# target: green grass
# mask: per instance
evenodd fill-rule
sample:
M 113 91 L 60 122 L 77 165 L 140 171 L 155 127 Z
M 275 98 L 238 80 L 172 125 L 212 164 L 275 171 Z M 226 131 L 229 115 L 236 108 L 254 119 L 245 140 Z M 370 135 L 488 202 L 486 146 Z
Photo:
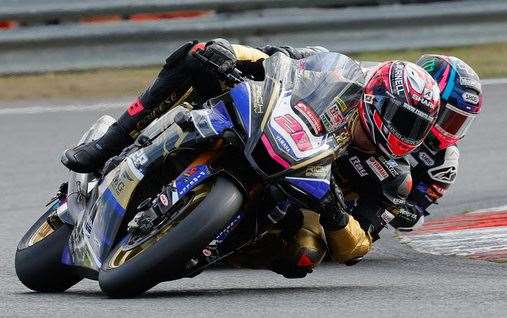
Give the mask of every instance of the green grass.
M 12 76 L 0 76 L 0 103 L 8 101 L 37 99 L 100 98 L 127 96 L 134 96 L 144 89 L 147 85 L 158 73 L 159 67 L 148 67 L 144 68 L 116 69 L 106 69 L 90 71 L 49 73 L 45 74 Z M 356 59 L 372 61 L 382 61 L 392 59 L 401 59 L 415 61 L 421 55 L 425 53 L 433 53 L 457 56 L 472 66 L 482 78 L 502 77 L 507 76 L 507 43 L 490 44 L 450 48 L 435 48 L 408 50 L 369 52 L 350 55 Z
M 369 52 L 350 55 L 359 60 L 378 61 L 382 61 L 394 59 L 400 59 L 404 60 L 415 61 L 423 54 L 431 53 L 448 55 L 452 55 L 458 57 L 473 67 L 481 78 L 486 78 L 503 77 L 507 76 L 507 43 L 498 43 L 494 44 L 487 44 L 462 47 L 444 48 L 433 48 L 421 49 L 399 50 L 387 51 Z

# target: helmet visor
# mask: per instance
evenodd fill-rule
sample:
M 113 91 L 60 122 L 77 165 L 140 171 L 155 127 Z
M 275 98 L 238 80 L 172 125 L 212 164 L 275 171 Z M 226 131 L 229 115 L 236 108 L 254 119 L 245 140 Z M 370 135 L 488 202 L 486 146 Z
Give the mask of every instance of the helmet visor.
M 412 106 L 400 100 L 388 93 L 390 96 L 374 96 L 374 104 L 376 109 L 381 115 L 383 123 L 389 130 L 391 132 L 403 141 L 409 144 L 415 145 L 421 142 L 428 133 L 431 128 L 435 118 Z
M 443 134 L 450 137 L 459 139 L 465 136 L 465 135 L 476 116 L 475 114 L 471 114 L 467 112 L 461 110 L 448 103 L 439 115 L 435 127 Z

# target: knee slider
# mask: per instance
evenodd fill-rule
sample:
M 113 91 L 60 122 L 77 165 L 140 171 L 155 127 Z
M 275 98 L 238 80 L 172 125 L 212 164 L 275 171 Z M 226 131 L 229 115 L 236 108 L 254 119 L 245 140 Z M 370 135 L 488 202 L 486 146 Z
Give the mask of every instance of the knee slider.
M 369 234 L 363 230 L 357 221 L 353 217 L 349 217 L 348 224 L 343 228 L 338 230 L 326 231 L 327 243 L 332 257 L 336 262 L 345 263 L 349 262 L 355 259 L 359 259 L 368 253 L 372 245 L 372 240 Z

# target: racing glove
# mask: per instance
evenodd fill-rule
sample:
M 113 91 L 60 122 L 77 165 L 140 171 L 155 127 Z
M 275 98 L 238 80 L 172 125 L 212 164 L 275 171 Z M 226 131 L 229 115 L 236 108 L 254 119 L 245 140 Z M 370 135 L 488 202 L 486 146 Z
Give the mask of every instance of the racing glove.
M 214 63 L 219 66 L 218 69 L 213 68 L 205 65 L 207 71 L 215 75 L 226 74 L 230 72 L 235 68 L 237 60 L 234 50 L 231 44 L 226 40 L 221 38 L 217 38 L 206 43 L 201 53 L 207 58 Z M 217 71 L 220 74 L 216 74 Z
M 402 206 L 391 210 L 391 212 L 395 217 L 388 223 L 392 226 L 398 230 L 407 232 L 415 229 L 420 226 L 424 223 L 424 216 L 427 215 L 423 209 L 416 205 L 407 203 Z

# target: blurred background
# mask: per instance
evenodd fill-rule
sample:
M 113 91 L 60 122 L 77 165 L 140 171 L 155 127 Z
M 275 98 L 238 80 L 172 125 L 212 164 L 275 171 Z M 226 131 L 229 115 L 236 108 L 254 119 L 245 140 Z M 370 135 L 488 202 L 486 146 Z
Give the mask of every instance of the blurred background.
M 195 39 L 203 41 L 216 37 L 225 37 L 233 42 L 256 46 L 269 44 L 298 46 L 321 45 L 333 50 L 351 55 L 361 60 L 379 61 L 394 58 L 414 60 L 423 52 L 443 53 L 459 56 L 474 67 L 483 78 L 500 77 L 507 73 L 507 63 L 504 58 L 507 52 L 507 1 L 489 0 L 471 1 L 381 0 L 86 0 L 0 0 L 0 104 L 31 100 L 115 98 L 121 96 L 135 96 L 156 74 L 163 60 L 184 41 Z
M 165 59 L 174 49 L 190 39 L 204 41 L 222 36 L 233 42 L 256 46 L 269 44 L 297 46 L 320 45 L 364 61 L 403 59 L 414 61 L 423 53 L 440 53 L 460 57 L 474 68 L 483 80 L 485 108 L 460 146 L 460 171 L 455 184 L 439 204 L 431 208 L 431 218 L 442 218 L 480 209 L 499 207 L 507 214 L 506 134 L 505 130 L 507 79 L 507 0 L 471 0 L 449 1 L 399 0 L 0 0 L 0 216 L 0 282 L 0 316 L 47 317 L 102 317 L 107 314 L 128 317 L 165 317 L 169 316 L 208 317 L 220 312 L 222 317 L 258 316 L 321 317 L 502 317 L 507 311 L 507 274 L 506 265 L 418 253 L 400 243 L 388 231 L 366 260 L 353 267 L 339 266 L 322 266 L 304 280 L 288 280 L 267 271 L 208 271 L 194 279 L 162 284 L 143 298 L 129 301 L 104 299 L 95 281 L 84 281 L 65 294 L 32 294 L 17 280 L 14 270 L 14 255 L 18 241 L 44 209 L 44 204 L 66 178 L 67 171 L 59 162 L 59 153 L 76 143 L 83 132 L 102 114 L 119 115 L 156 75 Z M 436 254 L 467 255 L 482 259 L 506 257 L 507 253 L 507 226 L 467 235 L 444 234 L 438 244 L 429 238 L 425 248 L 405 242 L 419 251 Z

